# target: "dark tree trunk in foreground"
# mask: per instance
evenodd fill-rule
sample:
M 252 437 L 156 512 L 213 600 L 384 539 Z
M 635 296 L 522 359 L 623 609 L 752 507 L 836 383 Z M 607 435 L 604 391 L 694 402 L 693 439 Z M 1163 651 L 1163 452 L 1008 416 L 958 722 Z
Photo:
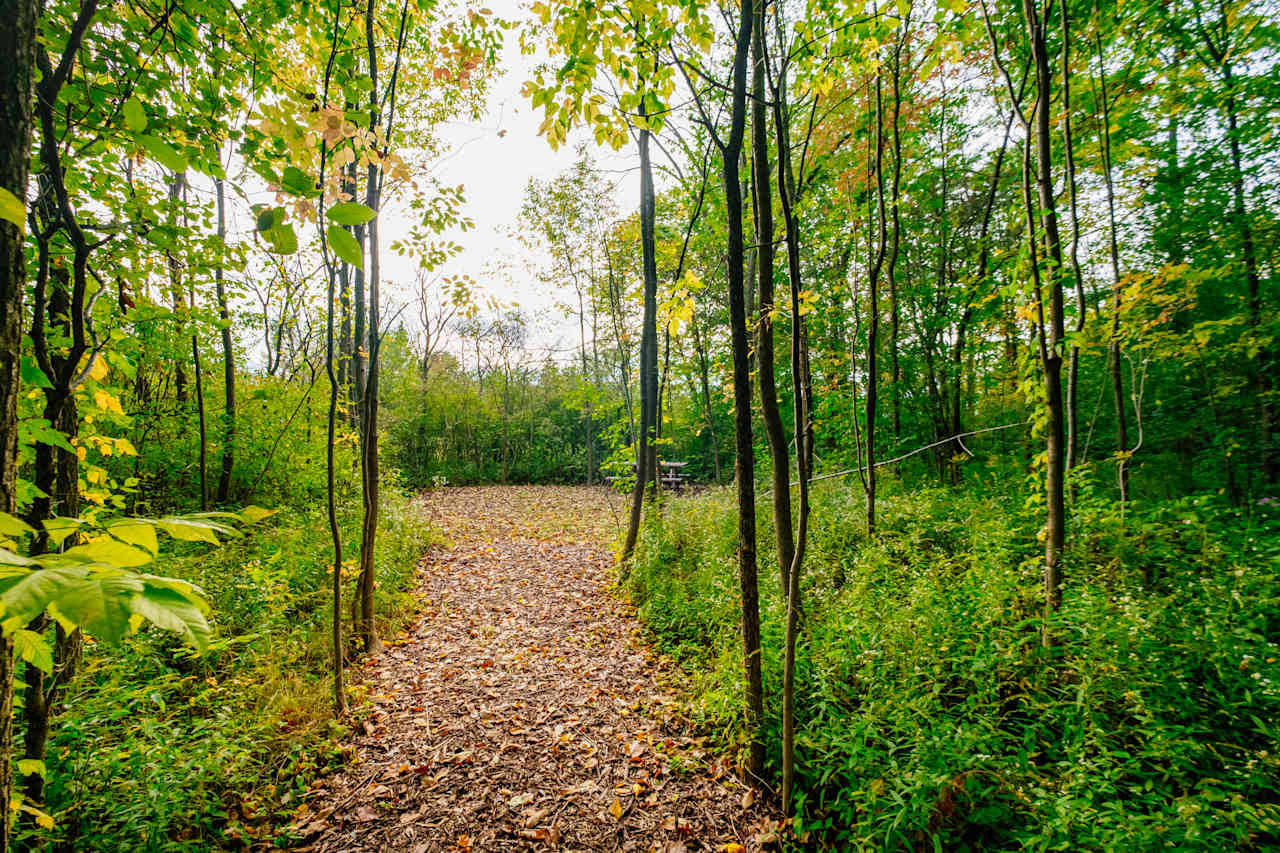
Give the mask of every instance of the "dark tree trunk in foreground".
M 29 174 L 37 8 L 35 0 L 0 0 L 0 19 L 6 23 L 0 34 L 0 52 L 7 60 L 0 64 L 0 125 L 6 129 L 0 136 L 0 187 L 18 199 L 25 201 Z M 24 227 L 0 219 L 0 511 L 11 515 L 16 512 L 17 460 L 17 403 L 19 395 L 22 302 L 25 280 Z M 8 804 L 10 795 L 14 682 L 12 640 L 0 640 L 0 803 Z M 13 811 L 0 807 L 0 851 L 8 851 Z

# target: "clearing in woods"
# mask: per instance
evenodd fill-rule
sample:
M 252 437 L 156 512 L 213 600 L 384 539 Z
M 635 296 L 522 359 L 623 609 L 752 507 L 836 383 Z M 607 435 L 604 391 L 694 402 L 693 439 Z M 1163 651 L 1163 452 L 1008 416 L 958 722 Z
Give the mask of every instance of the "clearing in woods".
M 736 775 L 704 749 L 678 714 L 668 674 L 638 639 L 639 626 L 624 604 L 609 593 L 612 559 L 607 547 L 625 510 L 623 499 L 607 490 L 578 487 L 476 487 L 432 491 L 421 502 L 452 543 L 425 556 L 420 573 L 421 617 L 410 630 L 369 663 L 359 679 L 370 699 L 349 745 L 357 757 L 346 769 L 324 780 L 301 827 L 309 851 L 473 851 L 544 849 L 595 851 L 734 851 L 759 849 L 773 817 Z

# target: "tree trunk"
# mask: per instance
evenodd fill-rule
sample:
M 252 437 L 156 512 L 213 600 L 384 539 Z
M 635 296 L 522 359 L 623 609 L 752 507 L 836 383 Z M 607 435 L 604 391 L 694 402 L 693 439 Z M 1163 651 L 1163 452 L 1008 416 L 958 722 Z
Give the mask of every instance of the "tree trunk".
M 735 473 L 739 519 L 738 528 L 738 563 L 741 601 L 747 728 L 750 744 L 748 771 L 757 779 L 761 777 L 764 765 L 763 718 L 763 696 L 755 530 L 755 499 L 751 404 L 749 345 L 747 334 L 744 278 L 743 201 L 739 171 L 746 117 L 746 89 L 747 63 L 754 15 L 744 3 L 740 13 L 733 68 L 729 137 L 722 147 L 722 167 L 727 219 L 727 269 L 733 368 L 736 446 Z
M 779 409 L 775 375 L 774 316 L 776 312 L 773 277 L 774 241 L 773 203 L 770 185 L 766 107 L 764 32 L 764 0 L 755 0 L 752 45 L 752 86 L 751 147 L 752 163 L 751 172 L 758 280 L 757 285 L 758 302 L 756 355 L 758 370 L 762 419 L 771 459 L 772 479 L 771 493 L 781 594 L 785 596 L 789 587 L 788 577 L 794 554 L 794 532 L 792 524 L 788 443 Z
M 882 75 L 877 69 L 874 84 L 875 151 L 874 156 L 875 191 L 878 219 L 876 247 L 870 270 L 868 287 L 869 305 L 867 347 L 867 384 L 865 410 L 865 517 L 868 537 L 875 533 L 876 521 L 875 425 L 878 399 L 879 293 L 879 281 L 886 255 L 888 238 L 883 173 L 884 139 L 882 101 Z
M 215 179 L 218 250 L 218 257 L 215 269 L 215 284 L 220 318 L 222 323 L 221 338 L 224 366 L 224 406 L 221 465 L 216 500 L 220 505 L 229 501 L 231 478 L 233 474 L 236 433 L 235 363 L 229 306 L 224 281 L 223 259 L 225 255 L 226 223 L 225 216 L 225 188 L 223 179 Z
M 1117 482 L 1121 507 L 1129 501 L 1129 444 L 1127 422 L 1127 407 L 1124 399 L 1121 342 L 1120 337 L 1122 297 L 1114 187 L 1111 161 L 1109 100 L 1105 62 L 1100 34 L 1095 27 L 1095 42 L 1099 64 L 1099 97 L 1101 109 L 1101 126 L 1099 130 L 1101 160 L 1108 210 L 1108 244 L 1112 278 L 1112 316 L 1108 349 L 1108 369 L 1116 427 Z
M 1063 256 L 1058 224 L 1052 174 L 1051 131 L 1051 93 L 1052 81 L 1045 41 L 1045 29 L 1034 0 L 1023 0 L 1023 16 L 1031 46 L 1031 56 L 1037 88 L 1033 123 L 1024 152 L 1024 193 L 1039 318 L 1039 345 L 1046 399 L 1046 517 L 1044 575 L 1045 609 L 1044 644 L 1051 644 L 1049 621 L 1061 601 L 1062 570 L 1061 560 L 1065 542 L 1065 510 L 1064 467 L 1065 460 L 1064 405 L 1061 382 L 1063 340 L 1065 336 L 1063 301 Z M 1035 145 L 1035 182 L 1037 186 L 1039 218 L 1043 228 L 1047 263 L 1044 276 L 1040 275 L 1034 249 L 1036 240 L 1035 207 L 1030 198 L 1030 145 L 1033 141 Z M 1043 278 L 1048 280 L 1048 320 L 1044 319 Z
M 0 32 L 0 54 L 7 60 L 0 64 L 0 124 L 7 129 L 0 137 L 0 187 L 25 203 L 29 176 L 37 12 L 36 0 L 0 0 L 0 19 L 8 22 Z M 17 510 L 17 405 L 20 392 L 20 365 L 23 301 L 26 267 L 23 226 L 0 219 L 0 512 L 15 514 Z M 14 672 L 12 639 L 0 639 L 0 805 L 10 801 L 13 725 Z M 12 809 L 0 807 L 0 853 L 7 853 L 10 840 Z
M 1063 2 L 1060 7 L 1061 40 L 1060 55 L 1062 83 L 1063 154 L 1065 167 L 1071 228 L 1068 256 L 1072 273 L 1077 309 L 1074 330 L 1078 335 L 1084 330 L 1086 318 L 1086 300 L 1078 253 L 1080 234 L 1077 198 L 1077 186 L 1073 146 L 1070 92 L 1070 48 L 1069 3 Z M 1078 397 L 1080 346 L 1073 342 L 1069 348 L 1066 408 L 1066 456 L 1064 465 L 1067 474 L 1080 462 Z M 1073 500 L 1075 491 L 1074 486 L 1068 486 Z
M 637 438 L 637 457 L 631 509 L 626 537 L 621 557 L 624 568 L 632 556 L 637 542 L 646 492 L 653 482 L 656 465 L 656 455 L 652 443 L 656 418 L 657 372 L 657 277 L 655 231 L 656 204 L 650 152 L 650 131 L 642 126 L 638 134 L 641 175 L 640 209 L 644 288 L 640 363 L 641 383 L 641 413 L 640 432 Z

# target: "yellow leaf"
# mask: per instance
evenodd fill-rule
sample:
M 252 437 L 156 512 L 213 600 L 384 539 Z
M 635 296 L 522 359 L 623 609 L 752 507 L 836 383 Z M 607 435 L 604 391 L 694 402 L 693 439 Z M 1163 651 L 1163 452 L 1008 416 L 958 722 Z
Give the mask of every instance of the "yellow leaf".
M 620 820 L 622 816 L 623 810 L 622 805 L 619 799 L 615 799 L 610 808 L 610 810 L 616 819 Z
M 0 186 L 0 219 L 13 223 L 21 232 L 25 232 L 25 202 L 6 189 Z

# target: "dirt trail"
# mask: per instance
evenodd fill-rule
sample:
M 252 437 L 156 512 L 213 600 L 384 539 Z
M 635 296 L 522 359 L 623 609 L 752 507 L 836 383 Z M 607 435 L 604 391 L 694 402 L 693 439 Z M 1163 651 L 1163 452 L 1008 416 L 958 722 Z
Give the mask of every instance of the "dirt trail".
M 441 490 L 424 497 L 424 509 L 445 529 L 453 545 L 428 554 L 421 567 L 422 618 L 404 637 L 386 648 L 358 678 L 371 701 L 351 743 L 358 760 L 325 781 L 302 823 L 306 850 L 447 851 L 569 850 L 588 851 L 738 851 L 759 849 L 770 818 L 738 778 L 688 737 L 660 668 L 637 639 L 638 623 L 607 590 L 612 559 L 606 548 L 625 504 L 605 490 L 563 487 L 484 487 Z

